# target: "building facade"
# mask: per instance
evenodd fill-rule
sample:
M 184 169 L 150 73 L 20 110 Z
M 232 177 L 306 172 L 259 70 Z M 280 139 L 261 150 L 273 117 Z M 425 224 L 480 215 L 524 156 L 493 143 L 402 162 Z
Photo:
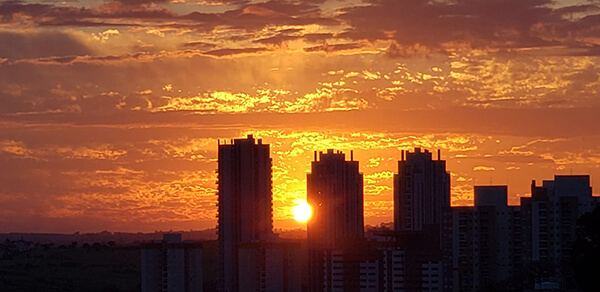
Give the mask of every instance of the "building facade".
M 450 222 L 450 176 L 446 169 L 446 162 L 441 159 L 441 152 L 437 151 L 437 160 L 433 159 L 431 152 L 416 147 L 413 152 L 401 151 L 401 159 L 398 163 L 398 173 L 394 175 L 394 227 L 396 234 L 396 243 L 405 253 L 404 291 L 442 291 L 451 289 L 451 255 L 445 251 L 450 250 L 451 241 Z
M 302 248 L 302 244 L 300 240 L 279 240 L 277 241 L 267 242 L 245 243 L 240 245 L 239 251 L 239 263 L 238 270 L 240 291 L 275 292 L 299 292 L 304 291 L 306 278 L 303 270 L 306 266 L 306 250 Z
M 402 157 L 398 164 L 398 173 L 394 175 L 394 222 L 396 231 L 422 231 L 425 225 L 442 225 L 444 218 L 444 214 L 450 206 L 450 178 L 449 174 L 446 170 L 446 162 L 440 158 L 440 151 L 438 151 L 438 160 L 432 160 L 432 154 L 427 150 L 422 151 L 422 148 L 415 148 L 413 152 L 401 152 Z
M 252 135 L 248 135 L 246 139 L 235 139 L 230 144 L 218 144 L 218 235 L 220 258 L 220 276 L 219 287 L 221 291 L 228 292 L 239 291 L 238 252 L 240 244 L 245 243 L 273 240 L 274 236 L 272 230 L 272 161 L 268 144 L 263 144 L 261 139 L 255 140 Z
M 462 207 L 452 208 L 452 224 L 453 285 L 454 291 L 475 291 L 483 289 L 491 289 L 495 285 L 508 280 L 515 272 L 514 259 L 513 255 L 517 249 L 513 248 L 514 243 L 521 244 L 514 229 L 519 225 L 514 219 L 519 210 L 518 206 L 507 206 L 507 200 L 508 190 L 507 186 L 475 186 L 474 190 L 475 196 L 475 207 Z
M 352 153 L 350 161 L 346 161 L 345 154 L 339 151 L 329 149 L 326 153 L 320 152 L 315 152 L 315 158 L 311 165 L 311 173 L 307 174 L 307 201 L 312 206 L 313 214 L 307 225 L 307 237 L 309 253 L 309 285 L 311 291 L 332 291 L 335 282 L 334 278 L 326 277 L 331 266 L 327 263 L 332 263 L 332 250 L 341 250 L 342 254 L 347 247 L 359 245 L 364 236 L 363 191 L 363 176 L 359 171 L 359 163 L 353 160 Z M 346 262 L 344 270 L 345 276 L 344 280 L 357 279 L 360 272 L 356 265 Z M 351 276 L 350 268 L 354 270 L 356 275 Z M 346 252 L 346 259 L 351 252 Z
M 141 247 L 141 292 L 199 292 L 203 291 L 202 263 L 202 244 L 193 242 L 181 242 L 181 234 L 165 234 L 162 241 L 144 244 Z
M 537 186 L 536 182 L 532 181 L 531 190 L 532 196 L 521 199 L 521 219 L 523 243 L 523 257 L 516 263 L 524 269 L 533 267 L 541 271 L 537 277 L 537 282 L 556 283 L 562 289 L 572 288 L 574 281 L 573 269 L 569 265 L 572 259 L 572 244 L 576 238 L 577 219 L 584 214 L 593 210 L 597 204 L 597 198 L 593 197 L 589 175 L 561 175 L 554 177 L 554 180 L 543 181 L 541 186 Z
M 452 208 L 452 265 L 454 291 L 471 291 L 497 289 L 533 289 L 538 286 L 551 286 L 560 289 L 571 289 L 576 286 L 572 266 L 572 243 L 576 240 L 577 219 L 584 214 L 593 210 L 597 204 L 597 198 L 593 198 L 588 175 L 555 176 L 554 180 L 543 181 L 540 187 L 533 181 L 531 187 L 531 197 L 522 197 L 520 206 L 507 206 L 507 186 L 475 186 L 475 206 Z

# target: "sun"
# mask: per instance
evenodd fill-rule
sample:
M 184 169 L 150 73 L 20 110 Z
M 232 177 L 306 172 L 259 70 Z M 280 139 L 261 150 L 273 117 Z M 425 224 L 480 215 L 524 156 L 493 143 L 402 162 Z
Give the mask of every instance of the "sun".
M 310 218 L 312 214 L 312 209 L 310 205 L 305 201 L 304 200 L 292 208 L 292 210 L 294 217 L 294 219 L 299 222 L 307 222 Z

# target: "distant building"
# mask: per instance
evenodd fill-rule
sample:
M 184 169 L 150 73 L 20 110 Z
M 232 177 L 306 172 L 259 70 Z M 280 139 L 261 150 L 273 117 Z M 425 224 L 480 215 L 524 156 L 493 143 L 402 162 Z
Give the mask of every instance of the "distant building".
M 394 244 L 382 245 L 378 246 L 378 250 L 382 253 L 381 264 L 381 269 L 383 274 L 381 278 L 381 290 L 378 291 L 395 292 L 404 291 L 405 282 L 404 284 L 405 266 L 405 252 L 399 248 Z
M 576 238 L 577 219 L 582 215 L 593 210 L 597 203 L 597 198 L 593 198 L 588 175 L 579 176 L 555 176 L 554 181 L 544 181 L 540 187 L 533 181 L 531 187 L 532 196 L 521 198 L 521 206 L 507 206 L 507 186 L 475 186 L 475 207 L 454 207 L 452 214 L 452 231 L 453 281 L 454 291 L 470 291 L 496 289 L 521 289 L 564 290 L 573 288 L 574 276 L 571 264 L 572 249 L 571 245 Z
M 516 252 L 512 245 L 520 240 L 516 239 L 514 213 L 518 211 L 518 207 L 509 207 L 507 204 L 508 186 L 475 186 L 475 207 L 459 207 L 453 208 L 452 216 L 453 262 L 453 283 L 454 291 L 475 291 L 492 287 L 496 284 L 506 281 L 515 274 L 513 254 Z
M 220 256 L 220 290 L 225 292 L 242 291 L 242 287 L 239 286 L 238 259 L 238 250 L 241 243 L 250 243 L 274 239 L 272 228 L 272 161 L 268 144 L 263 144 L 261 139 L 255 140 L 252 135 L 248 135 L 246 139 L 234 139 L 231 144 L 219 144 L 218 149 L 218 236 Z
M 303 270 L 306 266 L 306 250 L 302 248 L 302 244 L 300 240 L 277 240 L 279 241 L 268 242 L 246 243 L 240 244 L 239 253 L 239 264 L 238 269 L 240 291 L 283 292 L 301 292 L 305 279 L 305 274 Z
M 323 269 L 324 291 L 380 291 L 382 270 L 380 263 L 381 258 L 380 254 L 377 250 L 369 248 L 366 242 L 355 242 L 339 248 L 323 250 L 324 254 L 323 258 L 325 259 Z
M 571 260 L 572 249 L 571 244 L 576 238 L 576 221 L 582 215 L 593 210 L 597 203 L 597 198 L 592 197 L 592 192 L 589 175 L 562 175 L 554 177 L 554 181 L 543 181 L 541 186 L 537 186 L 533 180 L 531 188 L 532 197 L 521 198 L 521 205 L 523 233 L 523 256 L 517 264 L 524 267 L 532 264 L 552 272 L 542 275 L 538 282 L 561 282 L 561 289 L 568 289 L 568 283 L 574 278 L 573 269 L 567 265 Z
M 311 291 L 333 291 L 334 287 L 348 285 L 338 283 L 339 278 L 328 277 L 334 258 L 340 256 L 332 251 L 337 250 L 348 255 L 347 247 L 351 247 L 361 242 L 364 236 L 363 191 L 363 176 L 359 171 L 359 163 L 353 160 L 352 152 L 350 161 L 346 161 L 345 154 L 339 151 L 335 152 L 330 149 L 325 153 L 316 151 L 314 160 L 311 164 L 311 172 L 307 176 L 307 201 L 312 206 L 313 214 L 307 225 L 307 237 L 309 252 L 309 283 Z M 343 268 L 344 281 L 357 280 L 360 272 L 356 265 L 346 261 L 340 264 Z M 351 265 L 356 268 L 347 268 Z
M 412 272 L 405 269 L 405 252 L 394 243 L 394 233 L 385 233 L 377 237 L 383 241 L 360 241 L 350 242 L 335 249 L 323 251 L 325 259 L 323 269 L 324 291 L 331 291 L 392 292 L 407 291 L 405 284 L 405 274 Z M 424 274 L 422 278 L 427 282 L 425 291 L 440 291 L 441 280 L 442 272 L 441 267 L 432 267 L 427 264 L 417 271 Z
M 322 291 L 330 291 L 341 292 L 345 291 L 376 292 L 382 292 L 405 291 L 405 255 L 404 251 L 396 247 L 393 243 L 385 242 L 363 241 L 349 242 L 334 249 L 323 250 L 323 279 L 324 283 Z
M 199 292 L 203 291 L 202 265 L 202 244 L 195 242 L 181 242 L 181 234 L 165 234 L 163 240 L 151 243 L 143 244 L 141 248 L 141 292 Z

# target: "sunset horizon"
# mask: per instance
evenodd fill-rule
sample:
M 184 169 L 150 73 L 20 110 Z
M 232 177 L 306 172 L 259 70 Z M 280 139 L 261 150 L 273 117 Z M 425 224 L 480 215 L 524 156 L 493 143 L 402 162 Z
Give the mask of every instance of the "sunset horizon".
M 151 232 L 158 230 L 200 230 L 217 227 L 217 153 L 219 143 L 251 135 L 269 145 L 273 166 L 273 229 L 306 229 L 306 223 L 295 221 L 293 207 L 306 198 L 306 178 L 314 151 L 339 150 L 349 155 L 352 150 L 364 179 L 364 224 L 373 225 L 393 221 L 393 181 L 401 151 L 428 150 L 448 163 L 452 206 L 473 205 L 474 186 L 508 185 L 508 205 L 517 205 L 522 197 L 530 196 L 531 181 L 552 180 L 555 175 L 590 175 L 593 196 L 599 196 L 600 184 L 600 2 L 592 0 L 527 0 L 521 1 L 431 0 L 313 0 L 309 1 L 207 0 L 101 0 L 45 1 L 0 1 L 0 233 Z
M 392 176 L 398 169 L 383 170 L 379 172 L 369 173 L 369 163 L 365 167 L 360 159 L 364 154 L 349 148 L 338 148 L 325 146 L 325 148 L 308 151 L 300 148 L 294 148 L 283 151 L 277 148 L 271 149 L 271 153 L 303 153 L 304 164 L 306 168 L 302 177 L 291 177 L 285 181 L 281 181 L 281 173 L 277 173 L 276 169 L 289 169 L 292 165 L 281 165 L 285 158 L 282 154 L 275 159 L 273 168 L 274 230 L 306 230 L 306 222 L 309 215 L 305 215 L 305 219 L 298 220 L 294 212 L 297 207 L 306 204 L 306 175 L 310 169 L 309 165 L 313 154 L 325 152 L 330 150 L 339 151 L 350 159 L 349 153 L 353 152 L 354 160 L 358 161 L 361 173 L 365 173 L 365 194 L 367 195 L 369 189 L 383 189 L 382 195 L 377 196 L 382 200 L 372 204 L 368 196 L 365 196 L 365 227 L 369 226 L 376 227 L 382 224 L 393 224 Z M 587 173 L 574 173 L 570 168 L 563 171 L 555 171 L 552 175 L 545 177 L 536 176 L 519 180 L 526 183 L 522 186 L 512 186 L 509 181 L 499 179 L 495 181 L 493 176 L 484 176 L 478 184 L 474 180 L 469 184 L 465 184 L 471 189 L 464 189 L 463 193 L 451 193 L 452 206 L 473 206 L 473 186 L 507 186 L 509 193 L 508 199 L 509 205 L 518 206 L 520 197 L 530 197 L 531 180 L 536 180 L 540 182 L 553 179 L 555 175 L 572 176 L 590 175 Z M 81 228 L 70 230 L 12 230 L 0 231 L 6 233 L 60 233 L 69 234 L 79 232 L 84 233 L 105 232 L 162 232 L 212 229 L 217 227 L 216 218 L 213 223 L 210 219 L 203 226 L 201 220 L 180 221 L 151 224 L 156 228 L 150 227 L 146 229 L 112 229 L 104 227 L 87 230 Z M 438 160 L 436 151 L 440 149 L 441 158 L 451 166 L 463 157 L 446 158 L 444 152 L 439 148 L 428 149 L 420 145 L 418 146 L 409 146 L 405 149 L 398 149 L 396 153 L 422 151 L 432 154 L 433 159 Z M 234 139 L 249 137 L 262 140 L 266 144 L 273 147 L 269 142 L 272 138 L 263 138 L 255 135 L 256 131 L 251 131 L 233 138 L 218 138 L 214 146 L 232 143 Z M 378 160 L 387 161 L 389 165 L 393 165 L 401 158 L 383 157 L 374 157 Z M 216 214 L 216 207 L 217 193 L 216 189 L 212 194 L 215 203 L 207 209 Z M 309 132 L 301 132 L 300 135 L 313 136 L 313 139 L 323 137 L 321 133 Z M 494 172 L 483 166 L 476 166 L 473 171 Z M 289 204 L 275 204 L 277 198 L 294 198 L 286 200 Z M 340 139 L 348 139 L 354 137 L 364 138 L 364 133 L 347 136 Z M 355 143 L 359 146 L 366 141 L 359 139 L 361 141 L 345 142 L 341 145 Z M 320 146 L 329 142 L 325 140 L 312 141 Z M 525 190 L 523 194 L 515 193 L 512 189 L 521 189 Z M 111 174 L 126 173 L 126 169 L 119 169 L 117 173 L 107 172 Z M 449 171 L 452 177 L 457 176 L 449 166 Z M 292 185 L 296 190 L 282 187 Z M 593 196 L 600 196 L 597 192 L 593 192 Z M 467 199 L 460 199 L 459 195 L 465 196 Z M 295 169 L 300 174 L 302 169 Z M 296 136 L 297 132 L 289 135 Z M 215 164 L 216 171 L 216 160 L 212 159 Z M 216 188 L 216 176 L 214 182 Z M 593 177 L 589 177 L 593 183 Z M 266 131 L 273 133 L 277 131 Z M 489 177 L 489 181 L 484 180 Z

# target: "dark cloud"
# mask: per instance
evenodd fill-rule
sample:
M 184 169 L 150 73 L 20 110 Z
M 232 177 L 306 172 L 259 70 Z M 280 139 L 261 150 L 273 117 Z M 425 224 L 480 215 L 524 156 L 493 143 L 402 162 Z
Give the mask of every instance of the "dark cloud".
M 333 37 L 334 37 L 334 34 L 330 33 L 309 33 L 311 34 L 307 34 L 303 35 L 303 39 L 304 39 L 309 42 L 319 42 L 324 41 Z
M 32 34 L 27 33 L 0 32 L 0 58 L 16 59 L 31 58 L 37 58 L 55 56 L 68 56 L 89 54 L 90 50 L 75 38 L 67 34 L 59 32 L 48 32 Z
M 250 3 L 242 1 L 229 1 L 224 4 L 235 4 L 235 8 L 221 13 L 205 13 L 196 11 L 183 15 L 179 15 L 159 5 L 145 5 L 151 3 L 162 3 L 167 0 L 121 0 L 107 2 L 95 8 L 60 7 L 49 4 L 28 4 L 13 1 L 0 3 L 0 17 L 4 23 L 14 22 L 44 26 L 139 26 L 148 25 L 189 29 L 208 33 L 218 27 L 243 30 L 253 32 L 271 26 L 316 24 L 326 26 L 345 23 L 350 27 L 334 37 L 373 42 L 379 40 L 393 41 L 394 45 L 388 52 L 390 56 L 399 57 L 431 51 L 442 52 L 470 48 L 492 48 L 496 49 L 537 48 L 564 46 L 571 49 L 572 55 L 595 55 L 596 36 L 600 34 L 600 9 L 597 4 L 590 4 L 553 8 L 552 0 L 491 0 L 487 1 L 471 0 L 442 1 L 400 0 L 372 0 L 370 5 L 342 9 L 336 17 L 324 17 L 319 5 L 322 1 L 270 1 L 262 3 Z M 292 28 L 269 37 L 254 40 L 257 44 L 278 45 L 299 38 L 302 34 L 298 29 Z M 308 42 L 323 41 L 335 36 L 329 33 L 303 35 Z M 244 36 L 239 35 L 242 40 L 251 40 L 254 36 Z M 13 17 L 26 15 L 30 17 Z
M 294 40 L 301 38 L 301 36 L 293 35 L 282 34 L 278 34 L 276 35 L 271 37 L 258 39 L 253 42 L 267 45 L 281 45 L 282 43 Z
M 132 27 L 139 26 L 138 24 L 130 23 L 122 23 L 102 21 L 79 20 L 75 19 L 64 19 L 56 18 L 45 21 L 42 21 L 38 24 L 41 26 L 63 26 L 86 27 L 123 27 L 121 26 Z
M 122 25 L 137 26 L 139 21 L 158 21 L 168 19 L 176 19 L 178 16 L 165 8 L 124 4 L 120 2 L 109 2 L 101 5 L 96 8 L 84 8 L 55 6 L 51 4 L 28 4 L 21 2 L 12 1 L 8 2 L 4 2 L 0 4 L 0 19 L 5 23 L 35 24 L 41 26 L 55 26 L 59 25 L 66 26 L 89 26 L 112 25 Z M 30 16 L 26 18 L 14 16 Z M 115 21 L 106 21 L 111 19 Z
M 0 3 L 0 14 L 2 22 L 12 22 L 14 14 L 19 13 L 25 14 L 31 16 L 40 16 L 46 13 L 51 10 L 54 6 L 50 4 L 25 4 L 20 1 L 5 1 Z
M 369 132 L 373 131 L 419 133 L 447 133 L 520 136 L 527 137 L 572 137 L 600 135 L 600 128 L 596 126 L 596 119 L 600 111 L 600 107 L 584 108 L 540 109 L 495 109 L 451 108 L 440 110 L 400 110 L 389 107 L 388 109 L 364 110 L 360 111 L 283 114 L 260 113 L 192 115 L 182 112 L 151 113 L 147 112 L 116 112 L 110 115 L 95 115 L 89 116 L 72 113 L 48 113 L 32 115 L 0 116 L 0 121 L 8 121 L 33 125 L 55 124 L 72 125 L 95 125 L 112 129 L 111 125 L 120 128 L 128 129 L 135 125 L 145 128 L 145 126 L 180 125 L 182 131 L 190 129 L 191 125 L 197 125 L 198 129 L 203 128 L 211 129 L 250 128 L 267 129 L 290 128 L 313 128 L 325 131 L 339 129 Z M 80 129 L 82 136 L 72 135 L 58 139 L 73 139 L 91 141 L 98 138 L 83 135 L 86 129 Z M 52 132 L 36 137 L 41 143 L 45 139 L 52 140 Z M 146 135 L 153 135 L 152 128 L 148 128 Z M 563 123 L 566 119 L 571 123 Z M 128 140 L 125 136 L 119 138 Z
M 49 4 L 27 4 L 20 2 L 3 2 L 0 6 L 0 15 L 2 22 L 8 23 L 15 22 L 45 26 L 108 26 L 117 25 L 138 26 L 145 22 L 149 22 L 177 28 L 182 27 L 203 31 L 210 31 L 219 26 L 247 30 L 258 30 L 269 25 L 298 25 L 315 24 L 326 25 L 339 24 L 336 20 L 330 18 L 322 17 L 317 3 L 302 2 L 272 1 L 255 4 L 249 4 L 244 1 L 230 1 L 225 4 L 236 4 L 237 8 L 221 13 L 204 13 L 196 11 L 183 15 L 179 15 L 163 7 L 149 4 L 158 3 L 154 0 L 120 0 L 118 1 L 109 1 L 95 8 L 60 7 Z M 16 15 L 27 15 L 31 18 L 13 17 Z M 171 20 L 171 24 L 163 24 L 164 20 Z M 164 0 L 158 0 L 159 4 Z
M 560 44 L 569 46 L 573 42 L 572 35 L 591 36 L 591 31 L 596 31 L 599 24 L 596 5 L 584 5 L 555 9 L 551 7 L 553 0 L 492 0 L 488 1 L 468 0 L 446 1 L 394 0 L 372 0 L 371 5 L 345 9 L 340 17 L 351 26 L 340 36 L 352 39 L 373 41 L 380 40 L 390 40 L 395 42 L 401 47 L 423 46 L 436 51 L 442 51 L 450 49 L 458 49 L 465 46 L 473 48 L 510 48 L 554 46 Z M 568 19 L 574 13 L 592 14 L 579 19 Z
M 355 43 L 345 43 L 341 44 L 334 44 L 332 45 L 326 44 L 310 47 L 303 49 L 307 52 L 315 52 L 320 51 L 329 53 L 334 52 L 348 50 L 357 49 L 363 47 L 361 44 Z
M 241 54 L 252 54 L 259 53 L 267 51 L 267 49 L 265 48 L 227 48 L 223 49 L 220 49 L 204 52 L 204 54 L 209 55 L 215 56 L 219 57 L 236 55 Z
M 234 28 L 249 30 L 257 30 L 269 25 L 306 25 L 310 24 L 329 25 L 334 25 L 339 23 L 337 20 L 321 16 L 321 11 L 318 5 L 314 3 L 302 2 L 270 1 L 262 3 L 246 5 L 234 10 L 228 11 L 220 15 L 224 25 Z
M 167 3 L 171 1 L 169 0 L 111 0 L 106 2 L 116 2 L 121 3 L 127 5 L 141 5 L 154 4 L 158 4 Z
M 181 47 L 188 49 L 197 49 L 204 50 L 213 49 L 218 45 L 201 41 L 196 41 L 194 42 L 188 42 L 181 45 Z

